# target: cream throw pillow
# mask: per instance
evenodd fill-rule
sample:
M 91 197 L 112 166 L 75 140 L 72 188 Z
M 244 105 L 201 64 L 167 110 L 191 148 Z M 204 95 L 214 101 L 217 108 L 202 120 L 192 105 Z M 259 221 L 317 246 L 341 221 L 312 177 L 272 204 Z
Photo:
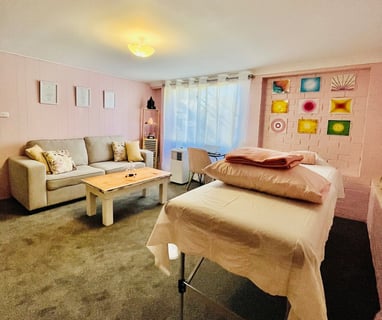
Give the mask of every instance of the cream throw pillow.
M 125 144 L 124 142 L 118 142 L 114 141 L 113 143 L 112 141 L 112 148 L 114 157 L 114 161 L 126 161 L 127 159 L 126 153 Z
M 228 184 L 248 189 L 257 190 L 263 192 L 288 198 L 299 199 L 315 203 L 322 203 L 330 187 L 330 182 L 318 174 L 302 166 L 296 166 L 290 169 L 278 169 L 264 168 L 255 166 L 229 163 L 225 160 L 221 160 L 213 163 L 205 168 L 204 172 L 215 179 L 220 180 Z
M 34 160 L 38 161 L 44 164 L 46 168 L 46 172 L 49 173 L 50 171 L 49 165 L 48 164 L 43 154 L 44 151 L 39 145 L 35 144 L 34 146 L 25 150 L 26 155 L 30 158 Z
M 145 161 L 144 160 L 141 154 L 139 146 L 139 141 L 129 141 L 125 143 L 125 144 L 127 155 L 128 162 L 129 161 L 136 162 L 143 161 Z
M 43 152 L 43 154 L 49 166 L 50 170 L 53 174 L 58 174 L 72 171 L 75 167 L 72 159 L 69 154 L 70 153 L 66 150 L 60 150 L 56 151 L 49 151 Z

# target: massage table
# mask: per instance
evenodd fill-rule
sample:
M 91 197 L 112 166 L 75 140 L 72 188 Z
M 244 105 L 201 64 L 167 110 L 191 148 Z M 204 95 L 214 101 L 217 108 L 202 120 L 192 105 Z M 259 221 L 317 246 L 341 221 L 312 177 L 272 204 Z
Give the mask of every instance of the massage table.
M 344 192 L 341 173 L 324 162 L 316 165 L 303 165 L 332 182 L 323 204 L 318 204 L 276 196 L 229 185 L 217 180 L 183 194 L 167 202 L 161 211 L 147 243 L 147 247 L 154 254 L 156 266 L 169 275 L 170 271 L 170 256 L 176 248 L 181 254 L 181 278 L 178 285 L 181 296 L 181 320 L 183 311 L 183 294 L 193 275 L 186 281 L 184 277 L 184 255 L 194 255 L 209 259 L 230 272 L 247 278 L 264 291 L 272 295 L 287 297 L 288 303 L 286 317 L 290 320 L 322 320 L 327 319 L 324 290 L 320 272 L 320 265 L 324 258 L 325 246 L 333 220 L 337 198 L 344 198 Z

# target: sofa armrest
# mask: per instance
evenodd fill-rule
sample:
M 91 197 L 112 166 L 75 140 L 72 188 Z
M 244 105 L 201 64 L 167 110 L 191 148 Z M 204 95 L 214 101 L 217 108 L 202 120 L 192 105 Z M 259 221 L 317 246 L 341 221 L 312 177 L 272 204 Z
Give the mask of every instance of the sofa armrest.
M 10 187 L 11 195 L 27 209 L 32 210 L 43 207 L 47 205 L 46 180 L 46 169 L 45 165 L 35 160 L 33 160 L 25 156 L 13 156 L 8 159 L 9 173 Z
M 145 149 L 140 149 L 141 154 L 144 159 L 145 165 L 147 167 L 153 167 L 153 165 L 154 155 L 152 151 Z

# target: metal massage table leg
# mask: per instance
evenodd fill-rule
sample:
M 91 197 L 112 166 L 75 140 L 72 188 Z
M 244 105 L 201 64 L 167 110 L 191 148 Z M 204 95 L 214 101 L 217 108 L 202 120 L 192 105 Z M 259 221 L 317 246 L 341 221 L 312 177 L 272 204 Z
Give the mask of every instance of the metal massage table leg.
M 204 260 L 204 257 L 200 258 L 194 268 L 191 272 L 187 279 L 185 279 L 185 254 L 181 251 L 180 263 L 181 261 L 180 268 L 180 278 L 178 281 L 178 290 L 180 294 L 180 320 L 184 320 L 184 296 L 187 287 L 191 289 L 195 292 L 202 296 L 207 300 L 205 301 L 210 303 L 223 309 L 226 313 L 230 315 L 231 319 L 240 320 L 245 320 L 229 309 L 210 298 L 205 294 L 196 288 L 191 285 L 191 282 L 201 265 Z
M 185 255 L 182 251 L 181 253 L 180 262 L 180 278 L 178 281 L 178 291 L 180 294 L 180 320 L 183 320 L 184 312 L 184 294 L 186 290 L 186 286 L 184 282 L 185 280 Z
M 191 282 L 201 265 L 204 259 L 203 257 L 199 260 L 190 274 L 186 280 L 185 275 L 185 253 L 181 252 L 180 259 L 180 278 L 178 281 L 178 291 L 180 294 L 180 315 L 179 319 L 182 320 L 184 319 L 184 296 L 187 286 L 195 292 L 206 298 L 207 300 L 215 305 L 217 305 L 221 308 L 233 318 L 231 319 L 246 320 L 241 317 L 226 307 L 213 300 L 207 296 L 202 292 L 195 287 L 191 286 Z M 287 320 L 289 315 L 290 307 L 291 307 L 289 302 L 287 298 L 286 311 L 284 319 Z
M 190 284 L 194 276 L 195 275 L 204 259 L 203 257 L 201 258 L 200 259 L 187 279 L 185 279 L 185 255 L 182 251 L 181 253 L 180 264 L 180 278 L 178 281 L 178 291 L 180 294 L 180 320 L 183 320 L 184 314 L 184 293 L 186 292 L 186 288 L 187 286 L 199 293 L 201 294 L 199 291 L 194 288 L 190 286 Z

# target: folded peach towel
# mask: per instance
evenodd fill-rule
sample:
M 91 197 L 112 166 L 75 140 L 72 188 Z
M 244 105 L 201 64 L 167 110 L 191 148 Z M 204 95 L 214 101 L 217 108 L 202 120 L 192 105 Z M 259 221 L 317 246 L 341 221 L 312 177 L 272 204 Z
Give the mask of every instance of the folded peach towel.
M 253 147 L 242 147 L 244 148 L 239 148 L 232 151 L 227 154 L 225 160 L 231 163 L 235 163 L 251 165 L 264 167 L 275 168 L 281 168 L 286 169 L 291 168 L 299 164 L 304 159 L 303 155 L 296 153 L 283 152 L 269 149 Z

